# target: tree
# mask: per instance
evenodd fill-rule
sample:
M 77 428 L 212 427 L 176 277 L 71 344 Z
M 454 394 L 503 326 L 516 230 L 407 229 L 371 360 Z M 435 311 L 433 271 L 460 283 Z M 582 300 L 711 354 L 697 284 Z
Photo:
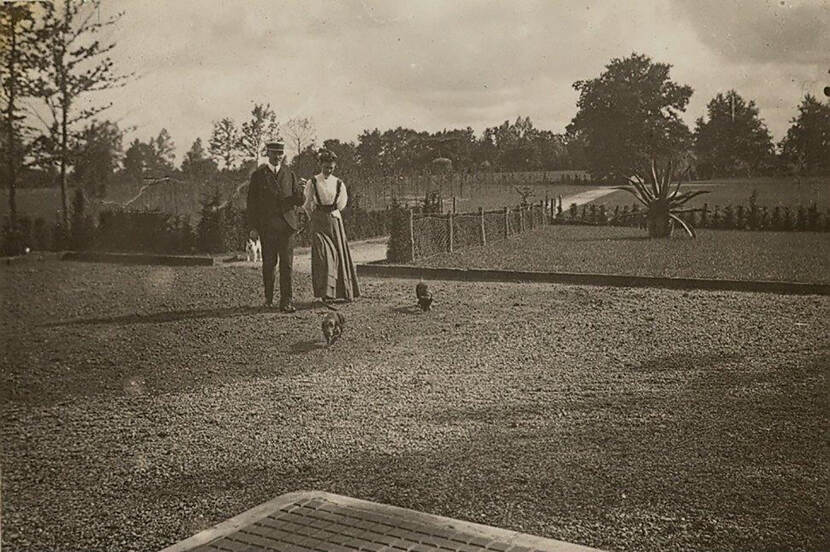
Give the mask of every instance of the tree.
M 733 176 L 737 174 L 751 175 L 770 162 L 773 154 L 773 146 L 770 134 L 760 117 L 754 101 L 747 102 L 732 89 L 725 94 L 719 92 L 707 105 L 708 122 L 701 117 L 696 121 L 695 140 L 695 151 L 699 164 L 697 170 L 717 176 Z
M 151 144 L 147 143 L 142 143 L 139 139 L 134 139 L 126 151 L 124 158 L 124 173 L 131 178 L 137 181 L 141 181 L 149 171 L 154 159 L 155 153 Z
M 212 132 L 209 142 L 208 150 L 211 156 L 216 163 L 223 162 L 223 170 L 233 170 L 238 156 L 239 133 L 232 119 L 228 118 L 224 118 L 214 123 Z
M 328 139 L 323 142 L 323 147 L 328 150 L 333 152 L 337 157 L 337 168 L 340 173 L 352 172 L 356 166 L 357 160 L 356 146 L 351 142 L 341 142 L 336 139 Z
M 316 132 L 312 121 L 307 118 L 291 118 L 285 125 L 284 131 L 286 138 L 289 142 L 290 147 L 298 156 L 307 146 L 315 144 Z
M 175 144 L 166 128 L 162 128 L 159 134 L 155 139 L 151 139 L 150 144 L 154 153 L 151 163 L 151 170 L 160 175 L 167 174 L 175 170 L 174 166 L 175 160 Z
M 691 139 L 691 133 L 679 116 L 685 110 L 693 91 L 691 87 L 674 83 L 669 77 L 670 65 L 654 62 L 647 56 L 634 53 L 626 59 L 613 59 L 599 78 L 575 82 L 573 86 L 580 94 L 577 104 L 578 112 L 566 129 L 570 137 L 582 139 L 585 146 L 589 170 L 597 178 L 628 176 L 647 166 L 651 159 L 670 157 L 686 149 Z
M 45 124 L 59 168 L 64 225 L 69 225 L 67 188 L 67 170 L 71 163 L 72 129 L 76 124 L 92 118 L 112 105 L 95 106 L 78 109 L 79 99 L 90 93 L 122 85 L 129 75 L 117 75 L 114 71 L 114 63 L 108 54 L 115 47 L 114 43 L 103 43 L 96 37 L 100 31 L 116 23 L 124 13 L 122 12 L 103 22 L 98 19 L 100 0 L 65 0 L 60 7 L 57 2 L 39 3 L 43 10 L 42 26 L 39 31 L 42 50 L 41 78 L 37 82 L 39 96 L 45 101 L 52 119 Z
M 377 128 L 372 131 L 364 130 L 358 138 L 358 144 L 356 148 L 356 153 L 358 162 L 361 168 L 370 171 L 374 171 L 379 169 L 381 165 L 381 156 L 382 152 L 381 133 Z
M 807 93 L 799 107 L 799 115 L 791 120 L 792 124 L 780 145 L 783 160 L 789 164 L 795 172 L 802 174 L 819 175 L 825 175 L 830 174 L 830 103 L 823 103 L 813 96 Z
M 217 171 L 217 165 L 213 160 L 208 157 L 204 149 L 200 138 L 196 138 L 190 149 L 186 154 L 181 166 L 181 170 L 184 175 L 193 179 L 203 181 L 210 179 Z
M 309 178 L 315 174 L 316 174 L 318 168 L 317 151 L 313 144 L 309 144 L 298 154 L 294 156 L 291 162 L 291 168 L 299 178 Z
M 260 157 L 266 142 L 279 139 L 280 137 L 280 131 L 275 112 L 270 108 L 270 104 L 255 104 L 251 114 L 251 119 L 242 124 L 242 130 L 239 139 L 239 147 L 247 159 L 253 159 L 258 166 Z
M 111 183 L 123 155 L 122 141 L 124 136 L 117 124 L 109 121 L 100 122 L 93 120 L 80 134 L 75 147 L 73 179 L 82 185 L 88 195 L 102 197 L 106 195 L 107 186 Z
M 15 228 L 17 219 L 16 190 L 19 176 L 24 168 L 24 161 L 33 129 L 25 123 L 26 115 L 20 104 L 20 100 L 33 94 L 30 84 L 32 74 L 37 67 L 37 36 L 30 4 L 4 3 L 0 8 L 0 64 L 3 76 L 0 80 L 0 92 L 2 92 L 2 107 L 3 117 L 0 129 L 0 145 L 5 163 L 1 176 L 3 180 L 8 182 L 9 190 L 9 206 L 11 227 Z

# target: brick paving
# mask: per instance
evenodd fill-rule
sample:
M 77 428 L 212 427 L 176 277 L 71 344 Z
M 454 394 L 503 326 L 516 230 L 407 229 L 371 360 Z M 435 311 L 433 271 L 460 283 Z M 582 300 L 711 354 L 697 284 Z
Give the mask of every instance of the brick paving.
M 510 552 L 587 552 L 597 550 L 578 545 L 509 531 L 322 492 L 308 491 L 284 495 L 166 549 L 161 552 L 253 552 L 268 551 L 291 552 L 349 552 L 358 551 L 381 552 L 476 552 L 487 551 Z

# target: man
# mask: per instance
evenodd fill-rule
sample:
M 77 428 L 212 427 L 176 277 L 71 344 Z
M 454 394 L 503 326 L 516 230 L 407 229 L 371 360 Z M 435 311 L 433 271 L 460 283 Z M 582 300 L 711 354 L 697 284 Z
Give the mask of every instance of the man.
M 271 307 L 273 303 L 276 264 L 279 263 L 279 273 L 280 311 L 288 313 L 295 312 L 292 299 L 293 237 L 299 227 L 298 209 L 304 204 L 304 181 L 299 181 L 291 170 L 284 166 L 284 145 L 280 142 L 271 142 L 266 144 L 267 162 L 256 169 L 252 175 L 248 193 L 247 210 L 249 225 L 259 233 L 262 247 L 262 264 L 266 306 Z

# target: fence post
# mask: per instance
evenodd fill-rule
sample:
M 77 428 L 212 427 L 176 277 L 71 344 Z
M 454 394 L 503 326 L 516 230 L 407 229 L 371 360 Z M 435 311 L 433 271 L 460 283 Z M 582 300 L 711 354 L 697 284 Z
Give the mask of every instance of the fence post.
M 456 207 L 456 197 L 457 196 L 453 195 L 452 200 L 452 211 L 454 215 L 457 212 Z
M 413 262 L 416 258 L 415 253 L 415 248 L 414 225 L 414 210 L 410 208 L 409 211 L 409 228 L 411 248 L 411 258 Z
M 510 229 L 509 225 L 509 221 L 510 211 L 509 207 L 505 207 L 504 210 L 504 231 L 505 239 L 509 238 L 510 234 L 509 229 Z
M 540 200 L 540 226 L 544 226 L 545 224 L 546 210 L 546 201 L 548 200 Z
M 522 233 L 525 231 L 524 215 L 525 207 L 523 206 L 519 206 L 518 211 L 520 216 L 519 217 L 519 232 Z
M 453 213 L 449 213 L 447 217 L 448 223 L 448 251 L 453 253 L 454 231 L 454 223 L 453 221 L 454 217 Z
M 485 221 L 483 208 L 479 207 L 480 232 L 481 236 L 481 244 L 486 246 L 486 240 Z

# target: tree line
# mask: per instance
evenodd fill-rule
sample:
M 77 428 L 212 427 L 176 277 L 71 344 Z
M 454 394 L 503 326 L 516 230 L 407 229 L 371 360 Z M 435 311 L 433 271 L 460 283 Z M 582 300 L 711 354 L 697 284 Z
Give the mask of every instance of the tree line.
M 407 128 L 364 130 L 354 141 L 326 140 L 319 143 L 312 120 L 298 117 L 281 123 L 270 104 L 256 104 L 247 119 L 238 124 L 230 117 L 217 118 L 207 139 L 197 138 L 176 167 L 173 138 L 165 128 L 147 142 L 136 139 L 124 146 L 125 135 L 132 130 L 99 115 L 110 106 L 92 102 L 94 92 L 125 85 L 132 75 L 118 73 L 109 54 L 115 44 L 99 38 L 102 30 L 118 22 L 123 13 L 102 22 L 98 16 L 99 0 L 66 0 L 47 3 L 11 2 L 0 5 L 0 46 L 2 117 L 0 132 L 3 184 L 8 187 L 11 218 L 16 216 L 15 189 L 22 186 L 61 186 L 63 222 L 68 225 L 68 182 L 96 196 L 105 196 L 108 185 L 120 179 L 178 178 L 206 182 L 221 178 L 242 179 L 261 161 L 265 141 L 282 138 L 293 155 L 292 165 L 301 176 L 314 173 L 316 149 L 321 145 L 337 153 L 341 172 L 361 171 L 376 174 L 409 174 L 436 171 L 511 171 L 588 169 L 595 180 L 612 180 L 635 173 L 656 158 L 680 159 L 701 178 L 782 173 L 830 175 L 830 104 L 808 94 L 802 100 L 785 137 L 775 145 L 755 103 L 730 90 L 716 94 L 691 130 L 682 119 L 694 89 L 670 80 L 670 65 L 636 53 L 610 62 L 599 77 L 573 83 L 579 94 L 576 114 L 563 133 L 536 128 L 528 115 L 476 132 L 471 127 L 430 132 Z

